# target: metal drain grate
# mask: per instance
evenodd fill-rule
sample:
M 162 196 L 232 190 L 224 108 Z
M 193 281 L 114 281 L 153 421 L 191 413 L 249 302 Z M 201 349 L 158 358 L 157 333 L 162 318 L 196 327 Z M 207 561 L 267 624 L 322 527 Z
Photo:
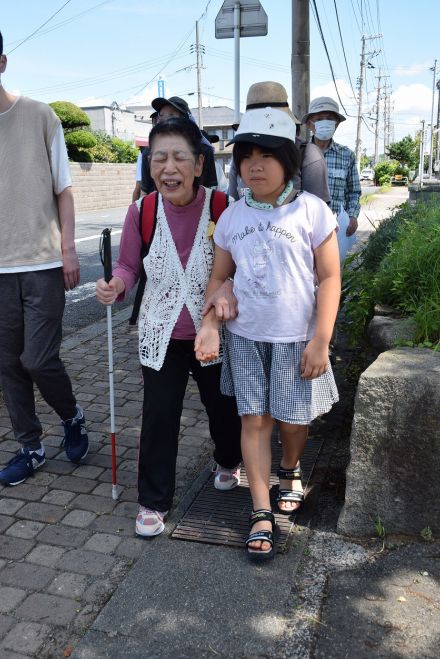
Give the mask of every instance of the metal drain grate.
M 249 516 L 252 509 L 252 505 L 246 473 L 242 467 L 240 486 L 230 491 L 223 492 L 215 489 L 213 485 L 213 475 L 209 478 L 170 536 L 176 539 L 242 548 L 249 533 Z M 324 440 L 309 437 L 301 461 L 304 486 L 309 480 Z M 294 515 L 288 516 L 275 513 L 275 519 L 280 531 L 280 535 L 278 543 L 278 552 L 285 552 L 289 534 L 294 524 Z M 278 487 L 278 480 L 276 473 L 281 457 L 281 447 L 274 436 L 272 443 L 272 471 L 270 479 L 271 491 L 271 499 L 275 498 Z M 277 507 L 273 506 L 274 512 Z

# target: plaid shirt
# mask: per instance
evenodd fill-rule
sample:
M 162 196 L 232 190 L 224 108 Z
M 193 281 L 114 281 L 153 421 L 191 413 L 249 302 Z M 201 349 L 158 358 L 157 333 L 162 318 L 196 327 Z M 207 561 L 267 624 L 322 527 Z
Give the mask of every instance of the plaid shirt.
M 341 205 L 347 212 L 350 217 L 358 217 L 360 210 L 360 205 L 359 201 L 361 193 L 360 181 L 355 159 L 355 154 L 347 147 L 339 144 L 331 140 L 329 147 L 323 154 L 327 165 L 328 173 L 328 181 L 331 198 L 330 206 L 332 211 L 338 214 L 341 209 Z

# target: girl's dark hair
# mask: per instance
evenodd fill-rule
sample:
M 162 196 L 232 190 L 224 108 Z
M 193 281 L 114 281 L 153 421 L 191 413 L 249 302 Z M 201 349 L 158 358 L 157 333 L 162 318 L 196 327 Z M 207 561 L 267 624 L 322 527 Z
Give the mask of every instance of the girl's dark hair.
M 263 153 L 272 155 L 282 166 L 284 171 L 284 184 L 293 178 L 300 168 L 300 152 L 292 140 L 286 140 L 280 147 L 274 148 L 270 148 L 251 142 L 238 142 L 234 144 L 233 151 L 233 160 L 238 173 L 240 172 L 240 166 L 242 161 L 246 156 L 250 155 L 255 147 L 261 150 Z
M 175 135 L 182 136 L 188 142 L 195 157 L 198 157 L 202 152 L 202 136 L 200 130 L 194 122 L 186 118 L 176 117 L 172 117 L 164 121 L 161 121 L 154 126 L 149 135 L 149 142 L 150 152 L 152 149 L 155 138 L 160 135 Z

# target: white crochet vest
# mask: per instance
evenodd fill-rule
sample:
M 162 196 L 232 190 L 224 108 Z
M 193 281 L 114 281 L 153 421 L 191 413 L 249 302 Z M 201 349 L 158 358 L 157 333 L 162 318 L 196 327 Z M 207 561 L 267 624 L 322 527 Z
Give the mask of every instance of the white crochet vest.
M 141 364 L 156 370 L 161 370 L 173 329 L 182 309 L 186 304 L 197 331 L 201 323 L 201 311 L 204 303 L 206 287 L 211 273 L 214 253 L 214 246 L 212 238 L 208 238 L 208 224 L 210 220 L 210 201 L 212 190 L 205 188 L 205 200 L 193 245 L 185 270 L 182 266 L 165 214 L 162 197 L 158 194 L 157 221 L 153 239 L 148 254 L 143 260 L 147 281 L 141 305 L 138 325 L 139 331 L 139 354 Z M 221 358 L 210 363 L 220 362 Z

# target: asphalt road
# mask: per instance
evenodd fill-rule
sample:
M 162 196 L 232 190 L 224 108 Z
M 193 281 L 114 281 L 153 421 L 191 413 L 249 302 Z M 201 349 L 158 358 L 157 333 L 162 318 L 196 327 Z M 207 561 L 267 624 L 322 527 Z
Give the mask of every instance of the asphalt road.
M 112 256 L 114 262 L 118 256 L 120 238 L 127 207 L 100 210 L 76 213 L 76 245 L 81 267 L 81 280 L 79 286 L 66 294 L 66 307 L 64 316 L 63 327 L 65 336 L 74 332 L 78 329 L 105 318 L 107 309 L 96 300 L 95 293 L 95 281 L 104 275 L 100 259 L 99 250 L 99 243 L 102 230 L 107 227 L 112 228 Z M 133 293 L 126 302 L 116 305 L 119 311 L 132 302 Z

